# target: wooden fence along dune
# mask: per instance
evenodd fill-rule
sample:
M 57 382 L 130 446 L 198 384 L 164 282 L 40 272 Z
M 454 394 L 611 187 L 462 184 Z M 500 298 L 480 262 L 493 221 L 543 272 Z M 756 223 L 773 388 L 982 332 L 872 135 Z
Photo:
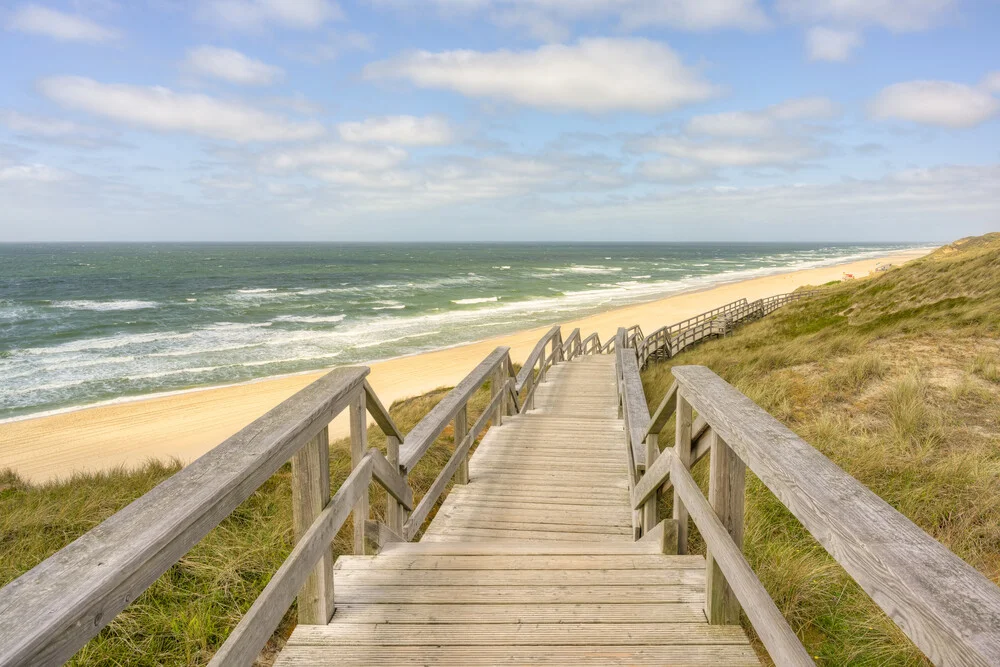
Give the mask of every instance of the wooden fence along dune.
M 296 546 L 211 662 L 216 665 L 251 665 L 297 597 L 298 623 L 276 664 L 759 664 L 739 621 L 743 612 L 778 666 L 813 663 L 742 554 L 745 472 L 751 470 L 932 662 L 941 665 L 1000 665 L 1000 589 L 711 371 L 699 366 L 674 367 L 675 383 L 650 416 L 639 373 L 651 359 L 665 358 L 810 294 L 801 292 L 752 302 L 738 301 L 643 336 L 638 327 L 623 328 L 609 341 L 553 327 L 538 343 L 516 375 L 506 347 L 496 348 L 407 434 L 401 432 L 366 381 L 365 367 L 340 368 L 312 384 L 0 591 L 0 665 L 47 665 L 65 662 L 285 463 L 291 459 Z M 450 423 L 456 436 L 454 453 L 426 494 L 416 503 L 406 477 Z M 328 423 L 344 409 L 350 412 L 352 473 L 335 493 L 330 489 Z M 332 557 L 331 540 L 351 515 L 355 556 Z M 387 491 L 386 523 L 370 520 L 367 489 L 375 483 Z M 476 422 L 469 425 L 467 403 L 488 382 L 492 400 Z M 367 414 L 387 436 L 387 454 L 367 446 Z M 707 499 L 693 479 L 689 468 L 708 455 L 710 470 Z M 707 544 L 706 557 L 686 555 L 692 521 Z M 660 433 L 671 416 L 677 415 L 673 446 L 660 448 Z M 658 497 L 673 493 L 673 516 L 657 517 Z M 428 518 L 453 479 L 455 485 L 428 525 Z

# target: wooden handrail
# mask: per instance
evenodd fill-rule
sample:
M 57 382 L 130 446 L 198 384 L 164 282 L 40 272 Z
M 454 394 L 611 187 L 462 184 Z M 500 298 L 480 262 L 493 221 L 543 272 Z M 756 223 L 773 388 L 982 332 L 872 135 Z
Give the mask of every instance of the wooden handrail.
M 404 538 L 409 541 L 414 537 L 444 491 L 448 481 L 452 478 L 460 463 L 467 456 L 471 446 L 483 431 L 498 406 L 505 395 L 505 391 L 499 391 L 494 397 L 461 442 L 457 443 L 454 451 L 448 463 L 444 466 L 407 521 L 404 526 Z M 514 382 L 512 378 L 507 381 L 508 386 Z
M 671 456 L 672 471 L 675 487 L 712 554 L 743 607 L 751 623 L 776 665 L 811 665 L 815 664 L 759 580 L 709 503 L 704 497 L 690 473 L 679 460 Z
M 941 544 L 710 370 L 699 366 L 682 366 L 672 369 L 682 395 L 734 452 L 933 663 L 951 665 L 1000 665 L 1000 588 Z
M 397 437 L 401 442 L 404 438 L 403 433 L 394 422 L 388 411 L 383 405 L 375 392 L 366 380 L 364 386 L 366 397 L 366 406 L 369 413 L 385 435 Z
M 316 436 L 361 390 L 368 368 L 351 367 L 334 370 L 285 401 L 81 537 L 0 590 L 0 665 L 62 664 L 68 659 L 282 466 L 302 446 Z
M 524 362 L 520 371 L 516 377 L 515 390 L 519 395 L 524 386 L 545 347 L 553 338 L 558 336 L 560 332 L 560 326 L 554 326 L 537 342 L 533 349 Z
M 413 428 L 404 440 L 400 452 L 400 465 L 405 471 L 410 472 L 428 449 L 455 416 L 466 404 L 471 396 L 489 380 L 491 376 L 501 364 L 506 362 L 510 348 L 499 347 L 489 355 L 468 375 Z
M 373 475 L 376 450 L 369 450 L 368 454 L 352 472 L 325 508 L 302 537 L 209 663 L 210 667 L 253 664 L 304 584 L 313 568 L 323 555 L 348 517 L 359 498 L 367 495 Z

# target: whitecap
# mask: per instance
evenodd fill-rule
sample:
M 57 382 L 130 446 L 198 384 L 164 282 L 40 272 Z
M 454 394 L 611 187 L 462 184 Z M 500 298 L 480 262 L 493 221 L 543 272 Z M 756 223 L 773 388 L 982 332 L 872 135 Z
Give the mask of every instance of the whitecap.
M 316 315 L 310 316 L 301 316 L 285 315 L 274 318 L 272 321 L 277 322 L 302 323 L 334 323 L 342 321 L 347 317 L 344 313 L 339 315 L 325 316 Z
M 53 307 L 77 310 L 100 311 L 125 311 L 158 308 L 160 304 L 152 301 L 132 300 L 119 300 L 105 301 L 83 300 L 71 300 L 67 301 L 59 301 L 52 304 Z
M 457 305 L 468 305 L 492 302 L 497 302 L 502 298 L 498 296 L 491 296 L 493 297 L 472 298 L 453 300 L 451 302 Z

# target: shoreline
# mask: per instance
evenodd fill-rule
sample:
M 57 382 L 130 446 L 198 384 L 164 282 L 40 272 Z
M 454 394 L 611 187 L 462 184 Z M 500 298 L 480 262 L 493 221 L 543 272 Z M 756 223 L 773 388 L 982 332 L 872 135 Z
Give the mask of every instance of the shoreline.
M 185 463 L 193 460 L 331 369 L 325 369 L 252 379 L 234 384 L 197 387 L 124 398 L 12 417 L 0 422 L 0 469 L 11 468 L 30 483 L 64 479 L 79 471 L 92 472 L 122 466 L 135 466 L 150 458 L 179 458 Z M 838 279 L 844 272 L 865 276 L 876 264 L 887 261 L 899 264 L 931 253 L 933 247 L 896 251 L 846 262 L 713 283 L 702 288 L 668 294 L 652 300 L 620 306 L 560 323 L 568 332 L 577 326 L 585 336 L 596 330 L 603 341 L 620 326 L 638 324 L 647 332 L 742 297 L 752 300 Z M 371 370 L 369 381 L 385 405 L 444 386 L 454 385 L 498 345 L 510 346 L 512 360 L 521 362 L 550 324 L 465 343 L 365 363 Z M 346 415 L 340 415 L 331 425 L 330 434 L 334 440 L 347 434 Z M 59 443 L 40 450 L 36 443 Z

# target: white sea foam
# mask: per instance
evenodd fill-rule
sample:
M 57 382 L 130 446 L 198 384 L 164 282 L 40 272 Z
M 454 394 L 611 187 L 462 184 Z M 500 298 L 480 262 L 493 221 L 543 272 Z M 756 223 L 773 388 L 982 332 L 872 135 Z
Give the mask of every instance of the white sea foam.
M 285 315 L 276 317 L 271 321 L 278 322 L 301 323 L 334 323 L 342 321 L 346 318 L 345 314 L 328 316 L 299 316 Z
M 238 293 L 243 294 L 260 294 L 276 292 L 278 291 L 277 288 L 253 288 L 251 289 L 243 289 L 237 290 Z
M 83 300 L 70 300 L 68 301 L 60 301 L 52 303 L 52 307 L 68 309 L 92 311 L 123 311 L 138 310 L 158 308 L 160 304 L 152 301 L 132 300 L 117 300 L 105 301 Z
M 472 298 L 453 300 L 451 302 L 458 305 L 468 305 L 493 302 L 497 302 L 502 298 L 498 296 L 491 296 L 493 297 Z

